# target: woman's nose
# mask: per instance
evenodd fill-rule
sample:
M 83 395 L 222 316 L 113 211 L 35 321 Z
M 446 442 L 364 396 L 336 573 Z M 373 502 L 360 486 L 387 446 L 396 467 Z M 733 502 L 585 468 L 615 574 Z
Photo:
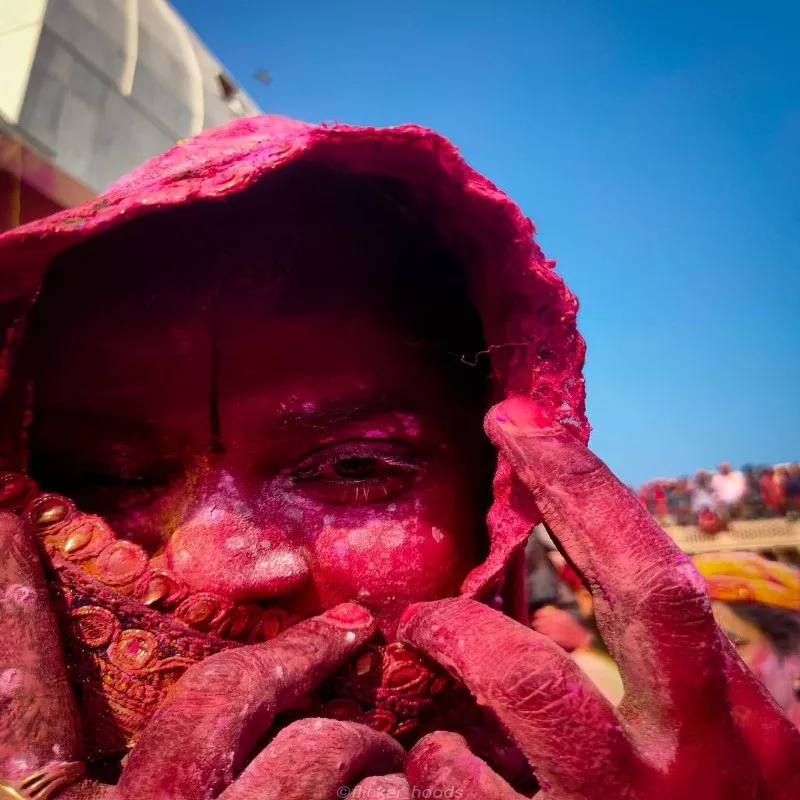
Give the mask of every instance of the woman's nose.
M 256 524 L 235 512 L 211 508 L 207 510 L 198 509 L 193 516 L 175 530 L 165 550 L 165 557 L 169 570 L 195 591 L 209 591 L 239 602 L 250 602 L 292 593 L 300 589 L 308 579 L 309 571 L 307 559 L 301 548 L 287 543 L 282 533 L 268 524 Z

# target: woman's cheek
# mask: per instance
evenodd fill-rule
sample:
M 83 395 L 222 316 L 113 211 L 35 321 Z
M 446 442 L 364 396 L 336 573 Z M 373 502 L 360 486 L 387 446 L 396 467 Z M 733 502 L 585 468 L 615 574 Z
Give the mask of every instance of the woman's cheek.
M 384 634 L 393 636 L 398 617 L 409 603 L 440 598 L 457 593 L 464 571 L 458 551 L 457 540 L 452 531 L 436 527 L 414 515 L 398 514 L 390 518 L 376 514 L 353 520 L 347 515 L 328 519 L 316 539 L 314 546 L 314 581 L 324 607 L 350 600 L 361 602 L 375 613 Z

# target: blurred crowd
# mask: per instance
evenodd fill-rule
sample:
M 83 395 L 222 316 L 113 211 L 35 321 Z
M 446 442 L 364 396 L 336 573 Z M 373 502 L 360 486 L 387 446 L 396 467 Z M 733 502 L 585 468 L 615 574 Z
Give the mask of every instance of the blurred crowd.
M 637 492 L 640 501 L 663 524 L 714 526 L 721 525 L 732 519 L 754 519 L 783 516 L 797 519 L 800 514 L 800 467 L 798 463 L 756 467 L 748 465 L 738 470 L 723 462 L 719 464 L 716 471 L 698 470 L 693 478 L 656 479 L 643 484 Z

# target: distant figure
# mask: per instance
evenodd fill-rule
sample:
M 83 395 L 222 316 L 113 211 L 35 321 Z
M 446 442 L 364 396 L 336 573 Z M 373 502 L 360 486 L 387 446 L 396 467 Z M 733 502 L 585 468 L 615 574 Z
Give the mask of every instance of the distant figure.
M 794 463 L 787 468 L 787 476 L 784 485 L 784 492 L 786 501 L 787 513 L 797 515 L 800 511 L 800 464 Z
M 718 473 L 712 477 L 711 487 L 718 504 L 718 510 L 727 515 L 733 515 L 743 500 L 747 489 L 747 485 L 745 477 L 741 472 L 732 470 L 731 465 L 725 461 L 718 465 Z
M 781 478 L 771 466 L 764 469 L 759 481 L 759 486 L 762 500 L 768 511 L 772 515 L 782 515 L 785 511 L 785 502 L 784 487 Z
M 691 481 L 686 477 L 680 477 L 675 483 L 669 495 L 670 511 L 677 525 L 688 525 L 692 523 L 691 490 Z
M 774 466 L 775 474 L 775 480 L 778 485 L 780 493 L 781 514 L 785 514 L 787 509 L 786 496 L 786 485 L 789 476 L 788 473 L 787 465 Z
M 712 511 L 716 511 L 718 507 L 718 502 L 711 485 L 711 478 L 708 472 L 704 470 L 698 470 L 695 477 L 694 484 L 691 490 L 691 509 L 692 513 L 695 517 L 701 512 L 705 510 Z
M 742 473 L 745 480 L 746 488 L 742 503 L 742 516 L 747 519 L 753 519 L 764 515 L 765 508 L 762 499 L 759 483 L 759 475 L 751 465 L 747 465 L 742 467 Z
M 663 524 L 666 520 L 669 513 L 667 487 L 663 482 L 659 481 L 652 485 L 653 512 L 657 519 Z

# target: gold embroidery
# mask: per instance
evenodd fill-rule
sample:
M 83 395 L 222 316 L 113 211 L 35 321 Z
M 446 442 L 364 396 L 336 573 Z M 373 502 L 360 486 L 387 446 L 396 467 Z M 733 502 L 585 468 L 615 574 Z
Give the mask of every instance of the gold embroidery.
M 119 755 L 131 748 L 173 685 L 190 666 L 224 649 L 271 640 L 295 621 L 279 608 L 265 608 L 253 603 L 236 604 L 211 592 L 190 592 L 184 584 L 162 568 L 153 566 L 147 553 L 136 544 L 117 538 L 104 519 L 78 511 L 69 499 L 53 494 L 40 494 L 33 480 L 15 473 L 0 473 L 0 509 L 16 511 L 38 536 L 47 556 L 48 577 L 64 630 L 72 682 L 79 697 L 90 760 Z M 282 721 L 307 716 L 323 716 L 358 721 L 407 741 L 436 728 L 459 729 L 476 710 L 467 692 L 436 665 L 398 642 L 386 646 L 370 645 L 353 661 L 329 679 L 313 697 L 304 698 Z

